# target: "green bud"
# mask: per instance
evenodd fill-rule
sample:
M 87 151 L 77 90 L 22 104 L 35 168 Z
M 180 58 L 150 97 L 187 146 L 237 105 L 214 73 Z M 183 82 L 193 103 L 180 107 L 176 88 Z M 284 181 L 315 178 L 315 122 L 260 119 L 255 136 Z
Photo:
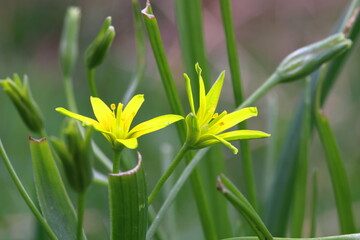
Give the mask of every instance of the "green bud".
M 102 63 L 112 44 L 113 40 L 115 36 L 115 31 L 113 26 L 111 26 L 111 17 L 107 17 L 100 31 L 97 36 L 87 49 L 85 55 L 85 62 L 86 66 L 88 69 L 92 69 L 96 67 Z
M 344 52 L 351 47 L 352 41 L 344 36 L 344 34 L 340 33 L 339 34 L 335 34 L 325 39 L 309 45 L 299 49 L 289 55 L 281 62 L 276 71 L 279 78 L 278 79 L 279 82 L 287 82 L 298 79 L 302 78 L 308 75 L 324 63 L 332 59 L 340 54 Z
M 185 120 L 187 129 L 187 135 L 186 144 L 188 144 L 190 146 L 194 146 L 197 142 L 200 136 L 201 132 L 200 128 L 199 127 L 198 118 L 193 113 L 189 113 L 186 118 Z
M 67 10 L 64 21 L 64 25 L 61 38 L 60 45 L 60 62 L 63 73 L 65 76 L 69 76 L 72 74 L 76 61 L 78 54 L 78 41 L 79 29 L 81 13 L 79 8 L 75 7 L 69 7 Z
M 87 128 L 84 138 L 82 137 L 80 132 L 74 120 L 69 121 L 67 126 L 63 133 L 65 142 L 57 138 L 53 137 L 51 139 L 52 144 L 62 163 L 65 171 L 65 174 L 70 185 L 75 192 L 81 193 L 85 191 L 90 184 L 93 177 L 91 156 L 90 158 L 92 128 Z
M 30 89 L 27 76 L 25 75 L 22 82 L 18 75 L 14 73 L 13 80 L 9 78 L 5 80 L 1 80 L 0 83 L 3 87 L 4 90 L 7 94 L 15 106 L 23 121 L 29 129 L 31 131 L 38 134 L 42 131 L 43 125 L 43 118 L 41 112 L 33 98 Z

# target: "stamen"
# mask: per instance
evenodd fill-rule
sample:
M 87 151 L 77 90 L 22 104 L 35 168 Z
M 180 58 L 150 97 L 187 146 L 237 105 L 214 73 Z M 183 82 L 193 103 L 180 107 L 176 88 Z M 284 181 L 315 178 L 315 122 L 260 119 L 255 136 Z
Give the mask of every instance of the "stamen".
M 113 111 L 116 109 L 116 105 L 115 104 L 111 104 L 110 107 Z

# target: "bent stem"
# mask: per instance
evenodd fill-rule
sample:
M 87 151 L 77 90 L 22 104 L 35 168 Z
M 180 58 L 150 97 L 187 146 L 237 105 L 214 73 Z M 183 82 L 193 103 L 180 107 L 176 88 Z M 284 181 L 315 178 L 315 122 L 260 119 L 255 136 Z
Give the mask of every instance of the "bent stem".
M 47 233 L 51 240 L 57 240 L 56 236 L 39 211 L 25 189 L 15 171 L 6 153 L 1 140 L 0 141 L 0 154 L 3 159 L 7 169 L 10 175 L 21 195 L 30 209 Z
M 90 88 L 91 94 L 94 97 L 98 97 L 97 88 L 96 89 L 95 78 L 95 69 L 93 68 L 89 69 L 87 69 L 87 73 L 88 83 Z
M 86 197 L 86 192 L 83 192 L 78 194 L 78 204 L 77 215 L 78 219 L 77 232 L 77 240 L 82 240 L 83 222 L 84 217 L 85 201 Z
M 173 161 L 166 171 L 161 177 L 155 186 L 150 195 L 148 199 L 148 205 L 150 205 L 154 200 L 156 198 L 162 187 L 166 181 L 171 175 L 174 171 L 180 162 L 183 158 L 186 153 L 189 149 L 189 147 L 185 142 L 181 148 Z

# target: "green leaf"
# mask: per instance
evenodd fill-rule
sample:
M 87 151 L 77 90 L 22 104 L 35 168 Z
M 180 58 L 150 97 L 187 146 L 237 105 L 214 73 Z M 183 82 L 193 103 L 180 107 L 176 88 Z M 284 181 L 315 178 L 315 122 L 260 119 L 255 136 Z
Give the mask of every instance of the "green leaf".
M 276 240 L 356 240 L 360 239 L 360 234 L 350 234 L 348 235 L 341 235 L 325 237 L 309 238 L 278 238 L 276 237 L 272 239 Z M 233 237 L 235 238 L 231 238 L 223 239 L 224 240 L 258 240 L 258 237 Z
M 111 239 L 114 240 L 120 239 L 133 240 L 138 240 L 145 239 L 147 226 L 147 211 L 148 213 L 146 182 L 142 164 L 141 154 L 138 154 L 138 163 L 136 167 L 128 171 L 115 174 L 109 174 L 110 207 L 111 229 Z
M 325 151 L 327 163 L 330 175 L 335 196 L 341 232 L 343 234 L 356 232 L 356 228 L 355 226 L 352 205 L 350 189 L 349 183 L 347 177 L 343 159 L 341 157 L 340 152 L 338 147 L 334 136 L 332 132 L 328 121 L 326 117 L 320 113 L 317 113 L 315 118 L 316 122 L 316 127 L 318 132 Z
M 59 172 L 49 146 L 48 141 L 44 138 L 37 140 L 30 137 L 29 141 L 33 163 L 36 190 L 38 199 L 42 213 L 47 222 L 50 226 L 57 237 L 62 240 L 71 240 L 76 239 L 77 218 L 72 204 L 68 196 Z M 85 239 L 85 234 L 82 238 Z
M 232 182 L 223 175 L 219 175 L 217 181 L 217 188 L 244 217 L 253 229 L 258 236 L 260 240 L 269 240 L 273 239 L 271 234 L 255 210 L 249 202 L 235 186 Z

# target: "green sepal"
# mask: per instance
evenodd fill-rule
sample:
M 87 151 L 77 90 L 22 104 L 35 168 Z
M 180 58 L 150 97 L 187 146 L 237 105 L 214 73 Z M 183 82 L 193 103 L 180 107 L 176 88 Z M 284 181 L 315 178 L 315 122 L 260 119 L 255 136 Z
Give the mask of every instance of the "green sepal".
M 15 106 L 23 121 L 29 129 L 31 131 L 35 133 L 41 133 L 43 126 L 43 119 L 42 114 L 38 106 L 32 96 L 28 81 L 26 74 L 23 78 L 23 82 L 17 74 L 14 73 L 13 80 L 9 78 L 0 81 L 0 83 L 3 87 L 4 90 L 7 94 Z
M 295 51 L 286 57 L 279 65 L 275 73 L 280 77 L 277 80 L 280 82 L 287 82 L 295 80 L 300 79 L 308 75 L 319 67 L 319 66 L 344 52 L 351 47 L 352 41 L 344 36 L 345 35 L 340 33 L 329 36 L 329 37 L 299 49 Z
M 71 76 L 77 59 L 78 53 L 78 40 L 80 20 L 81 16 L 81 10 L 77 7 L 69 7 L 66 12 L 64 23 L 60 44 L 60 63 L 62 71 L 65 76 Z
M 67 179 L 72 189 L 78 193 L 84 193 L 92 181 L 93 177 L 92 162 L 90 151 L 91 135 L 92 137 L 93 128 L 91 127 L 87 128 L 84 138 L 82 137 L 77 125 L 74 120 L 70 120 L 64 133 L 65 142 L 52 136 L 51 141 L 55 150 L 63 164 L 63 165 Z
M 130 240 L 140 240 L 145 239 L 147 227 L 147 197 L 146 182 L 140 153 L 138 155 L 138 163 L 136 167 L 126 172 L 122 172 L 117 174 L 109 174 L 109 184 L 110 202 L 111 240 L 123 239 Z
M 186 144 L 191 147 L 194 147 L 195 149 L 195 146 L 200 137 L 201 133 L 197 116 L 192 113 L 189 113 L 186 118 L 185 120 L 186 122 L 187 133 Z
M 93 69 L 100 65 L 103 61 L 111 46 L 115 36 L 115 30 L 113 26 L 111 26 L 111 17 L 107 17 L 104 22 L 104 23 L 97 36 L 89 46 L 86 51 L 85 54 L 85 63 L 87 68 L 89 69 Z
M 46 221 L 54 232 L 58 239 L 75 240 L 76 238 L 77 220 L 74 208 L 67 193 L 62 180 L 54 159 L 51 153 L 50 147 L 47 140 L 44 138 L 37 140 L 30 137 L 29 141 L 33 163 L 33 167 L 35 179 L 35 184 L 37 196 L 41 211 Z M 86 239 L 85 235 L 83 233 L 83 239 Z

